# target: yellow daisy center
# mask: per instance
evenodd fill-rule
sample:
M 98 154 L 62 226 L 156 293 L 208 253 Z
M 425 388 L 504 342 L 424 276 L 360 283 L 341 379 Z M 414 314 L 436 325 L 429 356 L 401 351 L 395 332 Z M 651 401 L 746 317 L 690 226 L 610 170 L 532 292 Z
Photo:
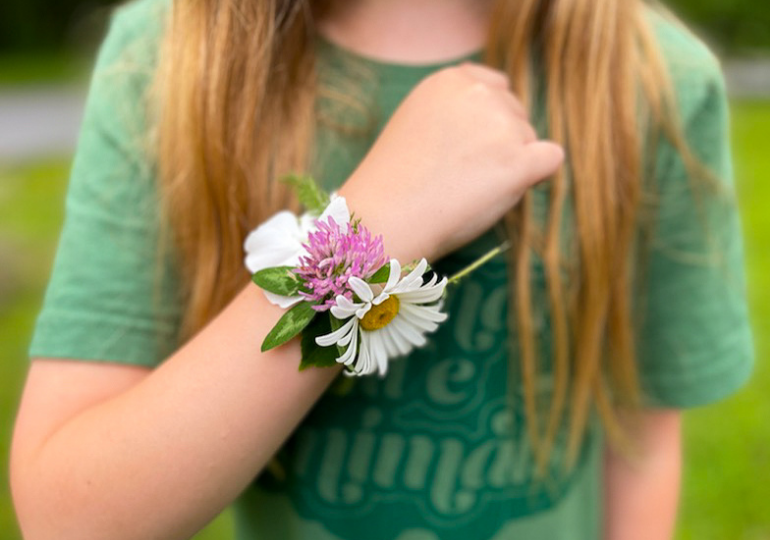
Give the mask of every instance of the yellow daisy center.
M 389 296 L 387 299 L 378 305 L 373 305 L 361 320 L 360 324 L 363 329 L 369 331 L 380 329 L 388 325 L 398 313 L 400 302 L 396 296 Z

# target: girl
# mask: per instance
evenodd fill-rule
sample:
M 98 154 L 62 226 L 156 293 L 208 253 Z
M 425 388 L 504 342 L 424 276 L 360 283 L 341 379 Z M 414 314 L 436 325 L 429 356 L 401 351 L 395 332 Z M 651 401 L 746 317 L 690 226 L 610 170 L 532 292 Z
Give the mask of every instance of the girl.
M 256 0 L 189 1 L 139 0 L 118 9 L 96 67 L 67 202 L 68 213 L 51 282 L 31 347 L 32 360 L 12 445 L 12 487 L 20 525 L 27 539 L 169 539 L 190 537 L 235 500 L 238 538 L 283 539 L 664 539 L 672 536 L 678 494 L 681 408 L 707 403 L 732 393 L 747 379 L 751 364 L 738 220 L 732 206 L 724 92 L 717 63 L 702 45 L 674 22 L 640 0 L 359 0 L 343 2 Z M 262 354 L 259 343 L 282 314 L 249 280 L 241 252 L 245 234 L 283 207 L 297 207 L 277 178 L 291 171 L 310 171 L 329 189 L 337 189 L 369 230 L 383 235 L 387 254 L 404 262 L 425 256 L 441 274 L 451 273 L 505 239 L 514 246 L 452 289 L 445 306 L 450 316 L 425 348 L 392 363 L 387 376 L 331 386 L 339 368 L 298 370 L 299 347 L 296 341 Z

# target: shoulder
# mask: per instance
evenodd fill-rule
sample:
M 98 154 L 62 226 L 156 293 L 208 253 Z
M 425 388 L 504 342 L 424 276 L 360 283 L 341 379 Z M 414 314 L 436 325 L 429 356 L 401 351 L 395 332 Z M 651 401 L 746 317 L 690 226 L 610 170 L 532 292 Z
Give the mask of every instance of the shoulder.
M 170 0 L 135 0 L 118 7 L 112 12 L 107 33 L 99 49 L 89 86 L 76 154 L 71 173 L 69 197 L 86 197 L 89 191 L 104 193 L 104 186 L 108 184 L 116 191 L 119 185 L 145 189 L 150 185 L 152 160 L 151 153 L 152 92 L 162 36 Z M 112 155 L 123 169 L 131 168 L 131 173 L 125 176 L 130 182 L 117 182 L 118 173 L 103 175 L 108 155 Z M 136 182 L 140 176 L 148 181 Z
M 119 6 L 112 11 L 107 31 L 99 49 L 92 74 L 84 122 L 87 128 L 95 122 L 101 127 L 108 125 L 125 132 L 128 128 L 138 133 L 144 129 L 144 106 L 158 63 L 161 40 L 172 0 L 133 0 Z
M 650 26 L 658 43 L 676 98 L 681 120 L 686 124 L 701 112 L 725 101 L 726 92 L 724 78 L 719 60 L 706 44 L 694 34 L 680 21 L 673 16 L 650 7 L 646 14 Z
M 120 29 L 123 35 L 137 37 L 149 37 L 160 32 L 164 22 L 172 7 L 172 0 L 130 0 L 114 7 L 111 17 L 111 26 Z
M 105 67 L 119 63 L 121 68 L 134 72 L 151 71 L 157 61 L 159 48 L 165 24 L 171 8 L 171 0 L 131 0 L 115 8 L 110 17 L 108 30 L 99 52 L 97 67 Z

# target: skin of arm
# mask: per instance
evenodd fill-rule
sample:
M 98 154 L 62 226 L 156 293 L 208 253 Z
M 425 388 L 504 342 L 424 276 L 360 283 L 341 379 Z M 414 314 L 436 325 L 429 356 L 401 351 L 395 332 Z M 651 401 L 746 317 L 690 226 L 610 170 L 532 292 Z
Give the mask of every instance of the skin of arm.
M 152 373 L 147 369 L 107 364 L 97 366 L 63 360 L 34 360 L 26 385 L 34 390 L 23 397 L 11 457 L 12 489 L 20 523 L 26 539 L 189 538 L 232 501 L 260 471 L 335 376 L 340 368 L 298 371 L 298 345 L 296 341 L 266 353 L 258 353 L 261 341 L 283 311 L 269 304 L 257 287 L 249 286 L 211 324 Z
M 672 539 L 675 527 L 681 475 L 681 414 L 678 410 L 645 410 L 628 428 L 634 435 L 638 455 L 630 458 L 620 455 L 607 446 L 605 453 L 604 469 L 605 501 L 605 540 L 667 540 Z

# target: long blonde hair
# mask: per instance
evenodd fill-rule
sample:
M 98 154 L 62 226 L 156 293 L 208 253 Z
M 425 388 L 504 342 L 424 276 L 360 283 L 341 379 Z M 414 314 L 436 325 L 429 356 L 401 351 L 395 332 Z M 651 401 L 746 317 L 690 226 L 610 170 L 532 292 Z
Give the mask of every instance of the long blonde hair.
M 548 136 L 568 149 L 569 166 L 550 181 L 550 207 L 544 228 L 533 217 L 531 194 L 505 216 L 506 229 L 517 248 L 511 251 L 511 298 L 520 347 L 520 364 L 509 371 L 521 370 L 530 438 L 539 455 L 546 456 L 564 419 L 568 419 L 568 456 L 575 456 L 593 409 L 597 410 L 610 437 L 619 440 L 618 410 L 635 406 L 639 400 L 631 299 L 634 283 L 634 257 L 644 179 L 642 148 L 656 125 L 682 144 L 665 111 L 672 96 L 663 64 L 641 0 L 497 0 L 489 34 L 486 62 L 508 73 L 518 96 L 531 107 L 539 79 L 545 83 Z M 160 110 L 158 118 L 160 191 L 180 262 L 186 305 L 182 334 L 188 337 L 214 317 L 249 279 L 242 266 L 242 242 L 248 231 L 278 209 L 295 205 L 277 175 L 306 168 L 312 151 L 316 86 L 312 22 L 324 8 L 323 3 L 298 0 L 209 0 L 174 2 L 157 79 Z M 530 290 L 532 256 L 543 257 L 553 331 L 553 391 L 548 412 L 543 419 L 534 387 L 539 367 Z M 568 201 L 572 204 L 573 223 L 562 223 Z M 566 229 L 575 229 L 570 242 L 563 241 Z M 651 126 L 639 124 L 645 116 L 654 119 Z

